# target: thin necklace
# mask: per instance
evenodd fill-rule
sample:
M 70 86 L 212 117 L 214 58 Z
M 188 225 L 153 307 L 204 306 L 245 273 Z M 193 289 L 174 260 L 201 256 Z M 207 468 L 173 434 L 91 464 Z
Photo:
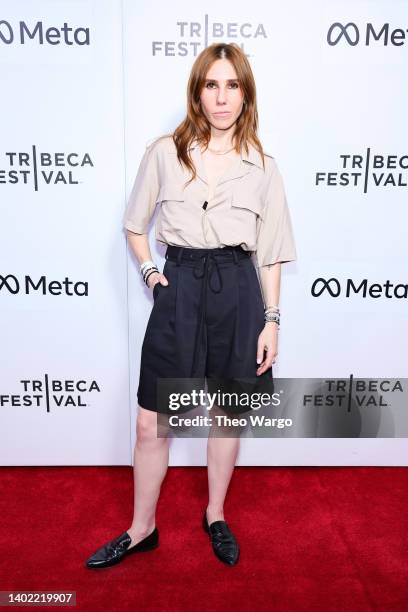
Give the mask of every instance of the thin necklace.
M 232 151 L 236 147 L 233 147 L 230 149 L 226 151 L 218 151 L 214 150 L 209 147 L 206 148 L 213 153 L 220 155 L 226 154 Z

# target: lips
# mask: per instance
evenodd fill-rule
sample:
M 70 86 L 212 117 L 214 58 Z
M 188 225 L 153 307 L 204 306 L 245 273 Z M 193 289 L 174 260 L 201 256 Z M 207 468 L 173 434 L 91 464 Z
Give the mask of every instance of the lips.
M 216 116 L 226 116 L 232 113 L 228 112 L 218 112 L 213 114 Z

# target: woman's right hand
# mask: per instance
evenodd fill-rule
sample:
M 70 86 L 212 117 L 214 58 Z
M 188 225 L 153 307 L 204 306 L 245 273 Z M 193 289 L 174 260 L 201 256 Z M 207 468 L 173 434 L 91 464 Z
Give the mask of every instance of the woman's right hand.
M 153 272 L 149 277 L 147 281 L 148 287 L 153 290 L 154 286 L 159 282 L 163 285 L 168 285 L 168 281 L 164 274 L 157 272 Z

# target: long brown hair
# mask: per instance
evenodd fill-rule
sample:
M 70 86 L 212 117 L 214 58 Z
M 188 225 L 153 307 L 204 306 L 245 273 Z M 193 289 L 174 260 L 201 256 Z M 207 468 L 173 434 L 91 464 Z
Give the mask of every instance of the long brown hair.
M 258 115 L 256 99 L 256 87 L 251 67 L 245 54 L 236 43 L 215 43 L 205 48 L 197 57 L 192 67 L 187 87 L 187 113 L 185 118 L 174 131 L 172 135 L 177 151 L 178 160 L 192 171 L 192 177 L 188 183 L 196 178 L 196 170 L 188 149 L 195 138 L 205 149 L 210 141 L 211 133 L 210 125 L 202 111 L 200 101 L 200 97 L 207 73 L 214 61 L 225 58 L 233 64 L 243 92 L 245 104 L 241 113 L 236 122 L 233 138 L 236 152 L 239 154 L 242 146 L 248 155 L 248 143 L 252 144 L 260 154 L 265 168 L 263 148 L 257 136 L 258 122 Z

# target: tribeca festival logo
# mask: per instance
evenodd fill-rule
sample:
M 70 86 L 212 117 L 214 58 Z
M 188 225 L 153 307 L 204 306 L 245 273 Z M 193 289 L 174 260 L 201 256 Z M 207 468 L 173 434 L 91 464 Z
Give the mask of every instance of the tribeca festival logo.
M 39 190 L 40 186 L 59 185 L 78 185 L 84 181 L 78 179 L 78 170 L 89 167 L 94 167 L 91 157 L 88 153 L 80 153 L 72 152 L 68 153 L 60 152 L 39 151 L 36 145 L 32 145 L 31 151 L 13 152 L 9 151 L 5 153 L 6 162 L 6 167 L 0 168 L 0 184 L 18 184 L 31 185 L 35 192 Z
M 73 281 L 66 277 L 63 281 L 55 280 L 48 280 L 45 275 L 39 277 L 35 279 L 28 275 L 22 276 L 21 282 L 15 274 L 7 274 L 5 275 L 0 273 L 0 295 L 6 292 L 13 295 L 21 293 L 27 295 L 38 292 L 43 295 L 49 295 L 56 296 L 63 295 L 68 296 L 87 297 L 89 294 L 89 284 L 85 281 Z
M 31 42 L 38 45 L 42 45 L 46 44 L 53 45 L 61 45 L 71 46 L 76 45 L 81 46 L 86 45 L 90 45 L 90 32 L 89 28 L 79 27 L 70 27 L 66 21 L 62 26 L 46 26 L 41 20 L 29 25 L 24 21 L 20 21 L 14 24 L 6 20 L 0 20 L 0 44 L 9 45 L 17 44 L 24 45 Z
M 334 405 L 345 408 L 347 412 L 351 411 L 353 405 L 358 408 L 366 407 L 386 407 L 392 404 L 393 393 L 404 393 L 404 386 L 402 381 L 407 379 L 399 379 L 355 378 L 353 374 L 350 374 L 349 379 L 322 379 L 323 388 L 317 392 L 303 395 L 303 406 L 322 406 L 333 407 Z
M 364 154 L 356 154 L 352 153 L 339 155 L 339 168 L 332 170 L 324 170 L 316 172 L 315 181 L 315 186 L 336 187 L 345 187 L 358 188 L 362 189 L 363 193 L 367 193 L 369 187 L 386 189 L 393 188 L 408 187 L 408 155 L 390 155 L 372 153 L 371 148 L 368 148 Z
M 355 46 L 359 45 L 368 46 L 376 44 L 386 46 L 401 46 L 405 44 L 406 40 L 406 34 L 408 30 L 399 28 L 391 29 L 389 23 L 386 23 L 381 26 L 375 26 L 370 22 L 359 28 L 356 23 L 352 22 L 345 24 L 338 22 L 334 22 L 329 28 L 327 34 L 327 42 L 330 46 L 334 46 L 342 42 L 351 46 Z
M 406 299 L 408 296 L 408 283 L 392 283 L 389 279 L 382 283 L 369 282 L 369 279 L 359 279 L 358 281 L 348 278 L 342 281 L 334 277 L 328 279 L 321 277 L 317 277 L 314 281 L 311 288 L 311 296 L 318 297 L 325 293 L 334 298 L 342 297 L 353 298 L 357 296 L 364 299 L 374 298 L 375 299 L 383 298 L 388 299 Z
M 19 381 L 21 385 L 21 393 L 5 393 L 0 388 L 0 408 L 15 407 L 28 407 L 43 408 L 49 413 L 53 408 L 68 407 L 80 408 L 91 406 L 91 403 L 85 401 L 88 395 L 101 392 L 99 385 L 95 380 L 88 381 L 81 379 L 76 380 L 72 379 L 56 379 L 50 378 L 48 374 L 44 374 L 44 379 L 23 379 Z
M 209 14 L 204 14 L 202 21 L 177 21 L 176 24 L 177 31 L 176 40 L 152 40 L 152 56 L 159 56 L 171 57 L 180 56 L 196 56 L 211 43 L 219 41 L 240 42 L 241 49 L 249 56 L 245 49 L 246 43 L 258 38 L 266 39 L 267 35 L 265 29 L 264 24 L 260 23 L 242 22 L 231 21 L 211 20 Z

